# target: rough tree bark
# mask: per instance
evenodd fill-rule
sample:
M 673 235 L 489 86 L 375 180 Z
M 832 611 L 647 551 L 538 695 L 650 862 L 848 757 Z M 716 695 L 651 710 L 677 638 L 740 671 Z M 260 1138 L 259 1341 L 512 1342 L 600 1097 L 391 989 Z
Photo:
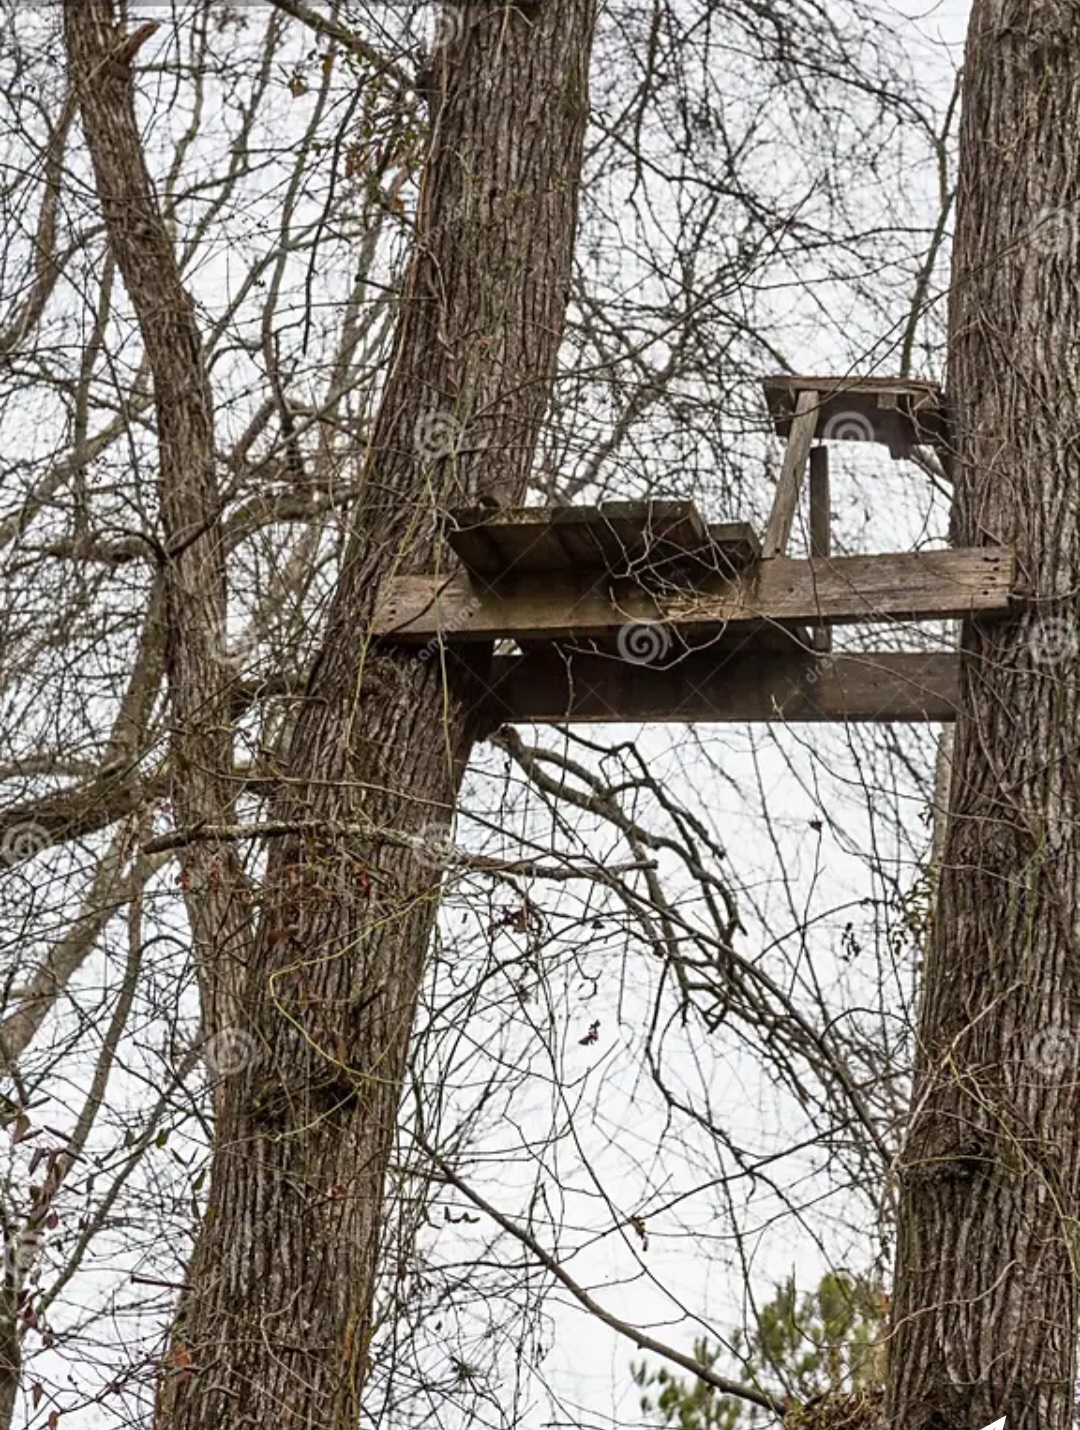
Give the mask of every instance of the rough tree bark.
M 305 699 L 295 711 L 272 818 L 304 831 L 275 841 L 261 890 L 255 944 L 237 991 L 240 1024 L 255 1053 L 246 1067 L 220 1085 L 209 1198 L 158 1397 L 157 1424 L 170 1430 L 219 1430 L 219 1426 L 354 1428 L 369 1356 L 383 1189 L 411 1028 L 441 881 L 427 847 L 449 828 L 460 779 L 473 741 L 482 668 L 444 670 L 442 661 L 373 647 L 367 628 L 381 579 L 431 563 L 439 512 L 461 500 L 522 498 L 553 381 L 569 286 L 588 99 L 587 78 L 596 0 L 508 5 L 484 1 L 453 7 L 429 77 L 432 123 L 413 257 L 375 432 L 365 461 L 366 487 Z
M 968 625 L 963 636 L 963 716 L 957 724 L 948 825 L 936 914 L 926 963 L 912 1119 L 900 1166 L 899 1229 L 888 1406 L 890 1424 L 908 1430 L 972 1430 L 1006 1414 L 1010 1430 L 1064 1430 L 1072 1424 L 1077 1330 L 1077 1181 L 1080 1168 L 1080 829 L 1075 758 L 1080 712 L 1080 447 L 1080 134 L 1080 10 L 1073 0 L 975 0 L 969 30 L 950 332 L 950 393 L 958 419 L 954 533 L 957 543 L 1015 543 L 1025 598 L 1006 622 Z

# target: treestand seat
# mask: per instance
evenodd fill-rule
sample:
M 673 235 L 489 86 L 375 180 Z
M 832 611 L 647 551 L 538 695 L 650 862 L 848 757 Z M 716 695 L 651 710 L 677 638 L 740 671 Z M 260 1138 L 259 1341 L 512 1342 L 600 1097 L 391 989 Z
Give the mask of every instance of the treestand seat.
M 906 458 L 917 445 L 949 449 L 950 439 L 948 416 L 940 387 L 932 381 L 884 377 L 780 375 L 763 379 L 763 390 L 776 433 L 784 437 L 790 437 L 800 394 L 814 394 L 814 437 L 824 440 L 875 442 L 887 447 L 893 459 Z

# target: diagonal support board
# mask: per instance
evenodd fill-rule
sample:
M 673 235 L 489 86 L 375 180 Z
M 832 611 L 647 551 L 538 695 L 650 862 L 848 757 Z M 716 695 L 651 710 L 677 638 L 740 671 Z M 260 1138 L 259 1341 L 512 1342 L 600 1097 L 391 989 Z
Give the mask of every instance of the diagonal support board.
M 764 622 L 784 627 L 809 622 L 843 624 L 949 619 L 1008 610 L 1013 575 L 1013 553 L 1000 547 L 794 560 L 779 558 L 759 563 L 729 580 L 717 578 L 697 589 L 646 590 L 639 583 L 570 572 L 508 578 L 490 586 L 463 573 L 451 577 L 405 576 L 394 579 L 381 591 L 372 633 L 419 646 L 439 637 L 450 643 L 504 639 L 559 640 L 588 637 L 612 639 L 627 625 L 661 621 L 683 638 L 708 638 L 728 627 Z
M 805 470 L 818 422 L 819 398 L 817 391 L 799 392 L 772 507 L 762 545 L 762 557 L 769 558 L 781 557 L 786 551 L 797 508 Z
M 741 652 L 719 657 L 711 651 L 696 651 L 677 659 L 645 665 L 589 653 L 558 649 L 524 656 L 496 658 L 486 680 L 491 723 L 734 722 L 773 721 L 793 723 L 850 722 L 952 722 L 959 702 L 959 657 L 956 652 L 847 654 L 827 657 L 794 651 L 787 654 Z

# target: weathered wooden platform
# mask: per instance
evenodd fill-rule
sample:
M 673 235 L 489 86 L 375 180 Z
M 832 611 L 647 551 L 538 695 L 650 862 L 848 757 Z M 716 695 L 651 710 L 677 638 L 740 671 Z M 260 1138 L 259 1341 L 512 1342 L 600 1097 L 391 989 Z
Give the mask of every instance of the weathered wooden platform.
M 707 640 L 730 628 L 761 623 L 782 629 L 810 622 L 838 625 L 943 620 L 1007 610 L 1014 571 L 1011 553 L 1000 549 L 977 548 L 761 562 L 728 579 L 704 577 L 699 586 L 653 586 L 636 578 L 570 571 L 511 573 L 484 584 L 465 572 L 448 577 L 403 575 L 383 590 L 374 622 L 374 634 L 421 646 L 442 634 L 454 642 L 517 639 L 557 641 L 590 637 L 614 641 L 627 625 L 661 622 L 694 643 Z
M 446 540 L 456 558 L 437 573 L 397 576 L 380 591 L 372 629 L 378 639 L 455 659 L 464 647 L 508 642 L 519 654 L 493 656 L 487 683 L 488 717 L 495 721 L 945 721 L 954 717 L 958 695 L 958 656 L 910 652 L 830 653 L 833 627 L 899 624 L 994 615 L 1010 608 L 1014 563 L 1012 553 L 999 547 L 832 557 L 828 541 L 828 469 L 820 447 L 811 463 L 811 557 L 796 560 L 784 555 L 809 445 L 811 398 L 797 396 L 798 441 L 792 440 L 762 548 L 746 522 L 705 523 L 691 502 L 608 503 L 601 506 L 503 511 L 479 509 L 450 513 Z
M 780 375 L 763 379 L 766 400 L 777 432 L 782 436 L 790 436 L 800 393 L 816 394 L 813 406 L 816 418 L 813 435 L 822 440 L 878 442 L 886 446 L 894 459 L 908 456 L 914 447 L 922 445 L 947 449 L 951 443 L 947 409 L 939 385 L 930 381 L 885 377 Z

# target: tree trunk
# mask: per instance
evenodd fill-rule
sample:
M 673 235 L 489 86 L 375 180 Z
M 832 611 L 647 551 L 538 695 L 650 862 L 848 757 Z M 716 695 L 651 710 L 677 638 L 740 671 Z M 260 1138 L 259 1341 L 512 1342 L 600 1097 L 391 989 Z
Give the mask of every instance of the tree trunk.
M 555 371 L 571 273 L 595 0 L 507 6 L 484 1 L 452 7 L 429 81 L 433 120 L 413 255 L 391 363 L 366 468 L 366 487 L 305 699 L 296 713 L 273 819 L 304 828 L 270 850 L 254 953 L 239 985 L 247 1065 L 222 1081 L 209 1198 L 158 1396 L 158 1424 L 171 1430 L 219 1430 L 220 1426 L 355 1427 L 368 1357 L 384 1183 L 426 948 L 438 907 L 440 876 L 427 846 L 445 836 L 477 725 L 483 672 L 374 646 L 367 632 L 378 585 L 389 573 L 421 569 L 434 559 L 436 521 L 449 504 L 490 496 L 522 500 Z
M 950 393 L 958 421 L 953 537 L 961 545 L 1015 543 L 1024 598 L 1005 622 L 969 622 L 963 636 L 963 714 L 957 725 L 948 824 L 938 903 L 926 964 L 912 1118 L 900 1166 L 899 1228 L 889 1391 L 889 1423 L 904 1430 L 974 1430 L 1005 1414 L 1009 1430 L 1068 1430 L 1072 1416 L 1077 1328 L 1077 1180 L 1080 1169 L 1080 831 L 1075 749 L 1080 720 L 1078 593 L 1080 589 L 1080 207 L 1080 10 L 1073 0 L 975 0 L 970 23 L 950 332 Z
M 0 1426 L 7 1430 L 13 1423 L 18 1397 L 22 1364 L 22 1348 L 19 1336 L 18 1311 L 18 1298 L 13 1269 L 6 1263 L 4 1269 L 4 1284 L 0 1294 Z
M 175 820 L 182 829 L 229 825 L 237 793 L 232 771 L 231 690 L 223 659 L 226 622 L 225 553 L 219 531 L 222 501 L 217 482 L 212 403 L 193 303 L 183 286 L 172 240 L 153 189 L 136 118 L 132 66 L 142 45 L 158 26 L 150 21 L 129 35 L 115 22 L 111 0 L 86 0 L 64 6 L 64 29 L 68 60 L 109 243 L 137 318 L 153 381 L 162 541 L 159 554 L 164 578 L 164 643 L 170 710 L 171 791 Z M 234 1016 L 229 987 L 236 965 L 244 962 L 247 903 L 242 870 L 233 844 L 206 839 L 193 843 L 186 852 L 182 882 L 193 937 L 205 1022 L 210 1029 Z

